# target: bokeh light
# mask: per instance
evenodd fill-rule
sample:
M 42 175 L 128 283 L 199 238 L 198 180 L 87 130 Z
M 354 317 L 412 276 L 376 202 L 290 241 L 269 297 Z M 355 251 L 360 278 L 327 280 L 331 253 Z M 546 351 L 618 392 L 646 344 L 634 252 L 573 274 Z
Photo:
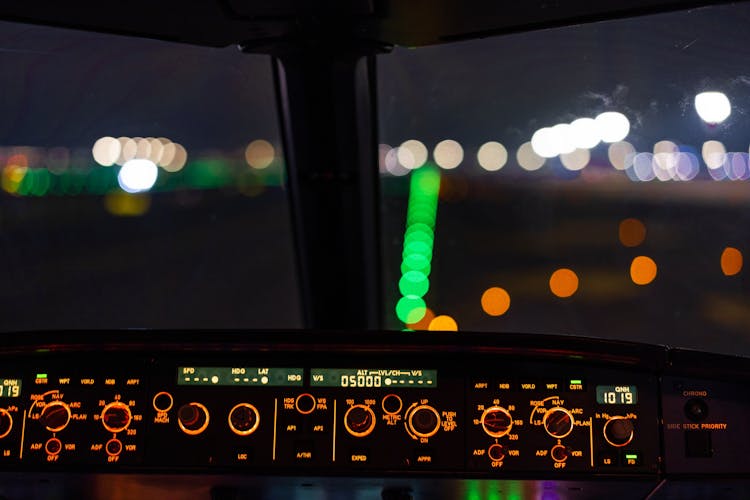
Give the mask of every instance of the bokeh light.
M 425 316 L 426 310 L 426 306 L 424 301 L 421 297 L 408 295 L 403 297 L 397 302 L 396 309 L 398 319 L 407 325 L 419 322 Z
M 433 155 L 435 162 L 439 166 L 444 169 L 454 169 L 463 161 L 464 153 L 462 146 L 457 142 L 453 140 L 443 140 L 437 144 L 433 151 Z
M 553 272 L 549 280 L 550 291 L 556 296 L 562 298 L 566 298 L 572 296 L 578 290 L 579 282 L 577 274 L 571 270 L 564 267 Z
M 535 171 L 541 168 L 545 163 L 545 158 L 535 153 L 530 142 L 526 142 L 518 148 L 516 156 L 517 161 L 520 167 L 528 171 Z
M 574 146 L 579 149 L 591 149 L 597 146 L 601 141 L 599 133 L 597 129 L 597 125 L 595 120 L 591 118 L 580 118 L 575 120 L 570 124 L 572 132 L 573 142 Z
M 147 191 L 153 187 L 158 177 L 158 168 L 151 160 L 145 159 L 133 159 L 126 162 L 121 168 L 118 174 L 118 182 L 123 191 L 130 193 L 135 193 Z
M 630 268 L 630 275 L 633 282 L 638 285 L 646 285 L 652 282 L 656 278 L 657 272 L 657 266 L 654 260 L 646 256 L 638 256 L 633 259 Z
M 125 217 L 141 216 L 149 211 L 151 200 L 148 194 L 132 194 L 116 191 L 107 194 L 104 198 L 104 204 L 107 211 L 111 214 L 116 216 Z
M 743 266 L 743 254 L 739 249 L 732 247 L 727 247 L 722 251 L 720 262 L 723 274 L 727 276 L 733 276 L 739 274 Z
M 408 174 L 410 170 L 405 167 L 399 162 L 398 155 L 398 148 L 391 148 L 386 154 L 384 160 L 385 168 L 391 175 L 400 177 Z
M 608 143 L 613 143 L 623 141 L 628 135 L 630 131 L 630 123 L 627 117 L 621 113 L 617 112 L 605 112 L 598 115 L 595 120 L 601 141 Z
M 567 170 L 576 171 L 583 169 L 589 164 L 590 158 L 590 153 L 588 149 L 577 149 L 570 153 L 565 153 L 560 155 L 560 161 Z
M 619 239 L 622 245 L 628 247 L 637 247 L 644 242 L 646 235 L 646 228 L 642 221 L 635 218 L 626 218 L 619 223 Z
M 115 163 L 119 165 L 124 165 L 128 161 L 135 158 L 137 153 L 137 144 L 135 140 L 129 137 L 122 136 L 118 138 L 120 145 L 120 153 Z
M 715 140 L 710 140 L 703 143 L 701 153 L 705 164 L 711 169 L 719 169 L 723 167 L 726 157 L 726 148 L 722 142 Z
M 275 158 L 275 150 L 271 142 L 261 139 L 250 142 L 245 151 L 245 160 L 250 167 L 257 169 L 264 169 L 271 165 Z
M 428 307 L 427 307 L 421 320 L 414 323 L 409 323 L 405 326 L 410 329 L 415 331 L 424 330 L 428 330 L 430 324 L 435 317 L 434 312 Z
M 653 162 L 653 153 L 638 153 L 633 159 L 632 171 L 639 181 L 647 182 L 653 180 L 655 177 Z
M 731 105 L 727 96 L 723 92 L 710 91 L 697 94 L 694 101 L 696 111 L 702 120 L 710 125 L 714 125 L 724 121 L 731 115 Z
M 509 309 L 511 301 L 510 296 L 506 290 L 500 287 L 491 287 L 484 292 L 481 298 L 481 305 L 484 312 L 491 316 L 500 316 L 506 313 Z
M 633 165 L 633 160 L 636 154 L 636 150 L 632 144 L 626 141 L 619 141 L 611 144 L 608 148 L 608 158 L 613 167 L 618 170 L 625 170 L 629 168 Z
M 400 145 L 397 151 L 398 162 L 404 167 L 410 170 L 416 169 L 424 165 L 428 158 L 428 151 L 425 145 L 420 141 L 412 139 L 404 142 Z
M 171 153 L 172 152 L 170 161 L 162 166 L 163 169 L 168 172 L 176 172 L 181 170 L 185 166 L 187 159 L 187 151 L 181 144 L 177 143 L 169 143 L 173 147 L 169 149 Z
M 122 142 L 112 137 L 106 136 L 98 139 L 94 144 L 92 148 L 92 154 L 94 159 L 99 165 L 106 166 L 111 166 L 117 162 L 121 154 Z
M 502 168 L 507 163 L 508 155 L 507 150 L 500 142 L 490 141 L 482 145 L 477 152 L 477 159 L 480 166 L 487 171 L 496 171 Z
M 451 316 L 445 315 L 439 315 L 434 318 L 430 323 L 428 327 L 429 331 L 458 331 L 458 326 L 455 320 Z

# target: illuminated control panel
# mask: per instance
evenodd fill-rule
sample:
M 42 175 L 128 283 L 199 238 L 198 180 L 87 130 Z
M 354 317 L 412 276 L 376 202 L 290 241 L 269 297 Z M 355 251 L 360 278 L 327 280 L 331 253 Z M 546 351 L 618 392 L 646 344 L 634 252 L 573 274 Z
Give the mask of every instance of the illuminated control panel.
M 664 372 L 664 351 L 654 348 L 642 352 L 635 348 L 613 357 L 611 348 L 563 351 L 522 346 L 495 349 L 486 345 L 441 346 L 430 350 L 434 335 L 411 347 L 384 344 L 356 346 L 331 342 L 311 350 L 304 344 L 238 345 L 230 350 L 181 350 L 180 346 L 151 353 L 146 346 L 128 351 L 37 351 L 4 356 L 0 378 L 0 461 L 5 467 L 44 471 L 57 470 L 148 471 L 152 470 L 229 472 L 243 470 L 312 474 L 334 470 L 347 475 L 431 473 L 503 478 L 536 476 L 565 478 L 587 473 L 605 476 L 655 476 L 664 472 L 665 457 L 676 454 L 669 464 L 708 465 L 728 458 L 742 473 L 747 466 L 733 450 L 748 449 L 729 436 L 747 439 L 747 427 L 736 417 L 748 408 L 743 400 L 727 404 L 734 387 Z M 664 426 L 659 413 L 664 405 Z

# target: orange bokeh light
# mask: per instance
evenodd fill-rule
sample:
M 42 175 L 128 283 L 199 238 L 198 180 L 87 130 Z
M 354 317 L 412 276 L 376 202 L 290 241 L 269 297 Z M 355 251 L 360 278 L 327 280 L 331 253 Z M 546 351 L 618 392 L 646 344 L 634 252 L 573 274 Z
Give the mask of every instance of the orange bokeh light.
M 732 247 L 728 247 L 723 250 L 721 257 L 721 268 L 724 275 L 731 276 L 738 274 L 741 270 L 743 266 L 743 254 L 736 248 Z
M 510 296 L 505 289 L 498 287 L 491 287 L 484 292 L 481 298 L 482 309 L 490 316 L 500 316 L 506 313 L 510 306 Z
M 407 328 L 414 330 L 428 330 L 432 321 L 435 317 L 435 313 L 429 308 L 426 308 L 424 316 L 418 321 L 414 323 L 407 323 Z
M 646 232 L 646 227 L 640 220 L 633 218 L 628 218 L 621 221 L 619 227 L 619 239 L 622 244 L 627 247 L 635 247 L 641 244 L 645 240 Z
M 447 315 L 441 315 L 436 317 L 430 322 L 429 327 L 429 331 L 458 331 L 458 327 L 456 321 L 451 317 Z
M 550 289 L 553 294 L 561 298 L 566 298 L 571 296 L 576 293 L 579 285 L 579 279 L 575 272 L 566 268 L 555 270 L 551 276 L 549 282 Z
M 637 256 L 632 261 L 630 269 L 630 275 L 633 282 L 639 285 L 645 285 L 651 283 L 655 278 L 657 274 L 657 266 L 654 260 L 646 256 Z

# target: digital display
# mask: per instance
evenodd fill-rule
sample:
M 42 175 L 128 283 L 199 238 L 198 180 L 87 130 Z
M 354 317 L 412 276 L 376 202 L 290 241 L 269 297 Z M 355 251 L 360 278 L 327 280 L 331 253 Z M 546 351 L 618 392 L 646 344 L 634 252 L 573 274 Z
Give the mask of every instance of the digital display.
M 0 397 L 19 397 L 21 393 L 22 381 L 19 379 L 0 379 Z
M 637 390 L 636 386 L 624 385 L 614 385 L 604 386 L 600 385 L 596 387 L 596 399 L 598 404 L 637 404 Z
M 178 367 L 177 381 L 178 385 L 219 386 L 303 386 L 303 368 L 235 367 L 185 367 Z
M 310 378 L 310 385 L 320 387 L 350 387 L 357 388 L 402 387 L 437 388 L 437 370 L 411 369 L 379 369 L 357 368 L 312 368 Z

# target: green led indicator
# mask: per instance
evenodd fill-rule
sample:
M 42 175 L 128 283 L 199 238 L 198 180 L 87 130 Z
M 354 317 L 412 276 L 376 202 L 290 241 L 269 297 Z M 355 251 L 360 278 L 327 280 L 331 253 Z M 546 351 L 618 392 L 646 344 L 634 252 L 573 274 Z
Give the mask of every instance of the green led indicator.
M 625 455 L 626 459 L 631 460 L 637 460 L 638 456 L 637 454 L 627 454 Z
M 571 385 L 580 385 L 582 384 L 582 380 L 578 379 L 571 379 L 570 382 Z
M 47 378 L 47 374 L 45 373 L 38 373 L 36 376 L 37 379 L 45 379 Z

